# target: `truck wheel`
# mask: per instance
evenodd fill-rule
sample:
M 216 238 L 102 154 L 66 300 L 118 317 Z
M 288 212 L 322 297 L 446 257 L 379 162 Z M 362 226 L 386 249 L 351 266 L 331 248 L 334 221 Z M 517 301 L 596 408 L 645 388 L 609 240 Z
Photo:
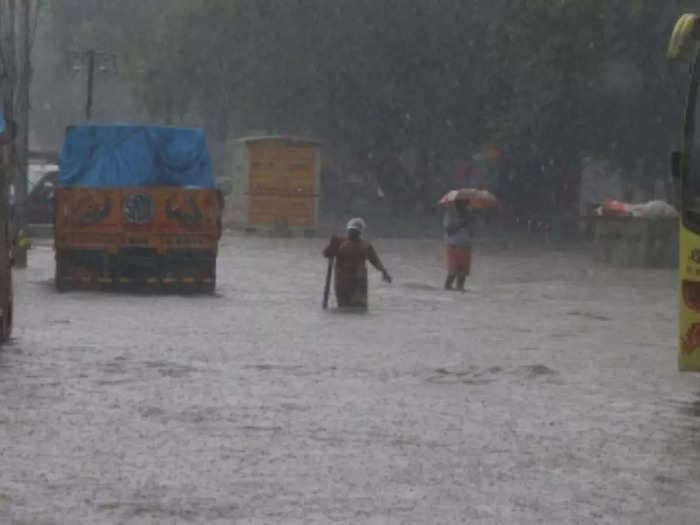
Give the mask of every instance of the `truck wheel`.
M 13 293 L 12 270 L 10 266 L 7 267 L 7 273 L 4 277 L 5 282 L 2 290 L 7 294 L 2 298 L 3 302 L 3 312 L 0 321 L 0 343 L 5 343 L 10 339 L 12 331 L 13 321 Z
M 213 294 L 216 289 L 216 258 L 212 258 L 212 260 L 207 262 L 207 270 L 205 276 L 206 278 L 210 279 L 210 282 L 203 282 L 202 288 L 205 293 Z
M 55 274 L 54 281 L 55 287 L 57 291 L 62 292 L 66 290 L 66 285 L 64 277 L 64 264 L 62 255 L 57 250 L 55 257 Z
M 12 332 L 13 308 L 12 301 L 7 306 L 7 310 L 0 320 L 0 343 L 6 343 L 10 339 Z

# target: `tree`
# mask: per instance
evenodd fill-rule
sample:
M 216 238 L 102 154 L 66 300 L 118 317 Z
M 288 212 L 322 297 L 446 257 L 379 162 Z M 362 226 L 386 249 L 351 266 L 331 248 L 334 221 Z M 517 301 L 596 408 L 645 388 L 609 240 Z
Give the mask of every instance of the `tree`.
M 541 153 L 573 163 L 585 155 L 615 157 L 635 177 L 637 163 L 652 167 L 665 160 L 678 104 L 668 102 L 676 87 L 662 56 L 668 32 L 679 10 L 699 6 L 700 2 L 662 3 L 655 0 L 472 0 L 424 0 L 413 2 L 394 0 L 128 0 L 106 3 L 96 0 L 64 0 L 54 5 L 57 27 L 70 42 L 96 42 L 126 56 L 123 71 L 129 77 L 139 100 L 150 114 L 170 122 L 197 119 L 219 138 L 253 129 L 314 134 L 357 151 L 413 149 L 435 152 L 445 158 L 456 157 L 494 141 L 506 147 L 516 159 L 526 159 L 534 144 Z

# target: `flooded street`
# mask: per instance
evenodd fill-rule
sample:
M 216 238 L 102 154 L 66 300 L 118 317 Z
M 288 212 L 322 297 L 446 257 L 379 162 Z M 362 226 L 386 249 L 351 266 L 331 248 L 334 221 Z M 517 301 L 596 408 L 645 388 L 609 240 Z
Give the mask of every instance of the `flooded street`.
M 277 240 L 226 236 L 219 261 L 219 285 L 216 297 L 145 296 L 83 292 L 57 294 L 52 289 L 53 253 L 48 245 L 32 249 L 29 270 L 16 273 L 16 342 L 0 352 L 0 515 L 3 523 L 32 524 L 296 524 L 327 523 L 418 524 L 696 524 L 700 510 L 700 377 L 676 372 L 676 272 L 660 270 L 614 270 L 575 253 L 476 249 L 474 274 L 468 294 L 442 292 L 442 245 L 437 242 L 377 241 L 375 245 L 396 281 L 389 287 L 371 270 L 370 314 L 363 316 L 323 312 L 320 307 L 325 271 L 321 240 Z

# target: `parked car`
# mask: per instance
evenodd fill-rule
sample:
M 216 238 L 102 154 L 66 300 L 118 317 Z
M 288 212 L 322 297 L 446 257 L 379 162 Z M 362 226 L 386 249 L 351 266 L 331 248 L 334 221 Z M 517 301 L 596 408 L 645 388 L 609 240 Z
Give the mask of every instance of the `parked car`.
M 53 215 L 55 191 L 58 179 L 58 170 L 54 170 L 46 173 L 34 184 L 30 187 L 26 202 L 26 216 L 28 224 L 51 224 L 53 221 Z

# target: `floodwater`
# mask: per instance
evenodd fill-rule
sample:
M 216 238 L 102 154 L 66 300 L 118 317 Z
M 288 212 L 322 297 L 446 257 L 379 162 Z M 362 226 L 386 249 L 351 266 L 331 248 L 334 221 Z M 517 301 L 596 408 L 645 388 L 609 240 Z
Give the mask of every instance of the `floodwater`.
M 319 255 L 322 241 L 225 237 L 220 258 L 218 294 L 214 297 L 146 296 L 82 292 L 58 294 L 51 289 L 52 251 L 47 245 L 32 249 L 29 270 L 17 274 L 17 324 L 14 343 L 0 352 L 0 522 L 22 524 L 384 524 L 696 524 L 700 515 L 700 377 L 676 372 L 676 300 L 674 272 L 660 270 L 614 270 L 591 262 L 585 254 L 499 248 L 477 248 L 471 290 L 466 294 L 442 292 L 442 248 L 439 242 L 381 241 L 374 243 L 396 280 L 390 287 L 372 272 L 369 315 L 346 315 L 320 310 L 325 262 Z

